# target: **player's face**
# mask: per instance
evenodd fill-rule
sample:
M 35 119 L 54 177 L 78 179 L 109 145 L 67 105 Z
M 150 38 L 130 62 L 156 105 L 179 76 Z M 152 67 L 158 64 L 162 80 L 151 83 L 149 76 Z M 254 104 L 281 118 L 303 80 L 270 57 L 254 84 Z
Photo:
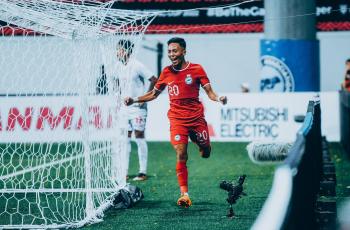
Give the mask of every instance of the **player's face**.
M 184 57 L 186 53 L 186 50 L 177 43 L 170 43 L 168 46 L 168 56 L 170 60 L 171 61 L 173 66 L 181 66 L 181 65 L 184 61 L 185 60 Z
M 347 68 L 346 71 L 345 78 L 346 80 L 350 80 L 350 68 Z M 349 67 L 350 67 L 350 66 L 349 65 Z
M 126 63 L 128 60 L 128 54 L 126 50 L 121 47 L 118 47 L 117 52 L 117 56 L 119 60 L 120 61 L 125 64 L 126 64 Z

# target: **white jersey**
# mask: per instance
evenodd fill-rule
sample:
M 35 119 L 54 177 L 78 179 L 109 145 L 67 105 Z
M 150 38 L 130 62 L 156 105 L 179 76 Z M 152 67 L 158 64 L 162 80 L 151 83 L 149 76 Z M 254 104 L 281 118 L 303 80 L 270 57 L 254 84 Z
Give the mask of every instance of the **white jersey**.
M 131 67 L 131 70 L 129 74 L 128 73 L 130 81 L 131 80 L 129 85 L 130 87 L 130 96 L 133 97 L 141 96 L 147 92 L 149 86 L 150 80 L 154 75 L 146 66 L 139 61 L 135 59 L 130 63 L 127 65 Z
M 122 65 L 118 72 L 118 78 L 126 81 L 127 83 L 128 84 L 124 85 L 126 92 L 125 96 L 126 95 L 130 96 L 131 97 L 136 97 L 144 95 L 147 91 L 149 87 L 150 81 L 150 80 L 154 75 L 146 66 L 139 61 L 135 59 L 133 59 L 126 65 Z M 140 107 L 139 103 L 132 104 L 134 105 L 128 107 L 129 113 L 131 112 L 135 112 L 135 108 L 140 108 Z M 144 103 L 141 109 L 146 109 L 146 104 Z

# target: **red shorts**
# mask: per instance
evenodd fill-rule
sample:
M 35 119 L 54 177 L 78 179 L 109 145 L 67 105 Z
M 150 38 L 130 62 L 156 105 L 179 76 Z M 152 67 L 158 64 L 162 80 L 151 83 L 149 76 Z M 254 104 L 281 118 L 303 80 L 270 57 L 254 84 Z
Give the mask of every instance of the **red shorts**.
M 206 147 L 210 146 L 210 140 L 208 128 L 207 123 L 204 118 L 199 118 L 195 123 L 189 124 L 185 124 L 172 121 L 170 123 L 170 138 L 171 142 L 173 145 L 182 144 L 187 144 L 188 142 L 188 137 L 190 137 L 191 141 L 195 143 L 200 147 Z

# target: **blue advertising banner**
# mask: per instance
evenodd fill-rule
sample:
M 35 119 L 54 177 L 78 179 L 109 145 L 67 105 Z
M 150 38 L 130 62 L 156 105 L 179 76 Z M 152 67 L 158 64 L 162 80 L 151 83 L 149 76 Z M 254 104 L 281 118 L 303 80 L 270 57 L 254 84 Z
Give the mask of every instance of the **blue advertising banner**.
M 320 87 L 319 60 L 319 42 L 316 40 L 290 40 L 286 39 L 276 40 L 270 40 L 264 39 L 260 41 L 261 64 L 262 66 L 261 72 L 260 87 L 260 92 L 296 92 L 319 91 Z

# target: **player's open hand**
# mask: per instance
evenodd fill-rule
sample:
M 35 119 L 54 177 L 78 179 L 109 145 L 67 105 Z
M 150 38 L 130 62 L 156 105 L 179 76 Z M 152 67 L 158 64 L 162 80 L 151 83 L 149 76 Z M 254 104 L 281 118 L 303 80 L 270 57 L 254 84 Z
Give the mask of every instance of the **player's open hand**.
M 124 104 L 127 106 L 132 105 L 134 102 L 133 98 L 130 97 L 126 97 L 124 100 Z
M 219 102 L 224 105 L 227 104 L 227 97 L 225 96 L 220 96 L 219 98 Z

